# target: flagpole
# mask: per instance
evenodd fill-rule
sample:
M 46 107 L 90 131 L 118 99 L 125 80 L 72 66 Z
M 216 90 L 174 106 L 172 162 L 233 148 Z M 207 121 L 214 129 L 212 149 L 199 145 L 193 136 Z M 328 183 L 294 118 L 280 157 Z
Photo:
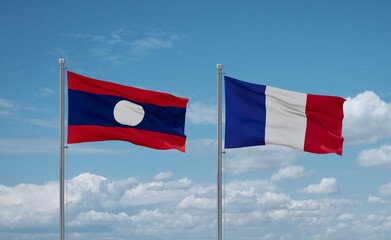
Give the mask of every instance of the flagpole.
M 218 236 L 218 240 L 222 240 L 222 71 L 221 73 L 223 66 L 222 64 L 217 64 L 217 71 L 218 93 L 218 120 L 217 127 L 218 153 L 217 176 L 217 210 Z
M 64 73 L 65 69 L 64 65 L 65 63 L 65 59 L 61 58 L 59 59 L 60 67 L 60 184 L 60 194 L 59 192 L 60 204 L 60 240 L 64 240 L 64 232 L 65 226 L 64 215 L 64 147 L 64 93 Z

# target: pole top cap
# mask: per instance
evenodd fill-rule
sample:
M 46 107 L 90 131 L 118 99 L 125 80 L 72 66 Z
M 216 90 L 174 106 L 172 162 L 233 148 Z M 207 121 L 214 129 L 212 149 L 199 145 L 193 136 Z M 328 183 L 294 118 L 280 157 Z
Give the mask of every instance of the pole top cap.
M 65 63 L 65 59 L 64 58 L 60 58 L 59 61 L 60 65 L 64 65 Z
M 217 70 L 221 71 L 223 67 L 224 66 L 220 63 L 218 64 L 217 65 Z

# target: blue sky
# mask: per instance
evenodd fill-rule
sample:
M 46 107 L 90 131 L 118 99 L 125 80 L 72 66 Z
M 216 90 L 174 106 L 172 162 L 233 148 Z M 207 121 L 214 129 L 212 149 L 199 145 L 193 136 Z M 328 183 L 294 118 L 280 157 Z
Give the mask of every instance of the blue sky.
M 67 239 L 216 239 L 216 64 L 221 62 L 227 75 L 242 80 L 307 93 L 345 97 L 343 132 L 345 140 L 342 158 L 335 154 L 317 155 L 279 146 L 267 146 L 228 150 L 225 156 L 225 239 L 388 239 L 391 234 L 391 20 L 389 1 L 66 1 L 2 1 L 0 9 L 0 72 L 0 239 L 57 239 L 59 235 L 58 196 L 59 162 L 59 58 L 65 58 L 69 70 L 92 78 L 169 93 L 190 99 L 186 118 L 187 150 L 185 154 L 175 150 L 159 151 L 116 141 L 69 145 L 67 152 Z

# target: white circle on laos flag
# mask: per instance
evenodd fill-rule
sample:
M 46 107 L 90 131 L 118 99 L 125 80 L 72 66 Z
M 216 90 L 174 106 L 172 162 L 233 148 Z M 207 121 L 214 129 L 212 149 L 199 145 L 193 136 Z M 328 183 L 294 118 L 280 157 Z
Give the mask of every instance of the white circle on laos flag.
M 135 126 L 139 124 L 143 119 L 145 115 L 145 112 L 142 106 L 126 100 L 121 100 L 115 105 L 113 113 L 115 120 L 119 123 L 124 125 Z

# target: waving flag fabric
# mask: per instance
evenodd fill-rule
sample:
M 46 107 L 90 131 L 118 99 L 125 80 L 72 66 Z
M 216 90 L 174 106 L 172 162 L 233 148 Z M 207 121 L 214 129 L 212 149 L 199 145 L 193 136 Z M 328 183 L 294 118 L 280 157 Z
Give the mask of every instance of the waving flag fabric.
M 130 142 L 134 144 L 156 149 L 176 149 L 185 153 L 185 146 L 186 136 L 184 132 L 186 110 L 188 99 L 174 96 L 169 94 L 140 89 L 93 79 L 68 71 L 68 99 L 69 103 L 68 126 L 68 143 L 74 143 L 98 141 L 113 140 L 121 140 Z
M 343 110 L 343 106 L 345 99 L 339 97 L 314 95 L 295 92 L 262 85 L 255 84 L 242 81 L 225 76 L 226 117 L 225 128 L 225 148 L 237 148 L 251 146 L 270 144 L 283 145 L 309 152 L 321 154 L 330 153 L 334 153 L 342 155 L 343 139 L 341 135 L 342 130 Z

